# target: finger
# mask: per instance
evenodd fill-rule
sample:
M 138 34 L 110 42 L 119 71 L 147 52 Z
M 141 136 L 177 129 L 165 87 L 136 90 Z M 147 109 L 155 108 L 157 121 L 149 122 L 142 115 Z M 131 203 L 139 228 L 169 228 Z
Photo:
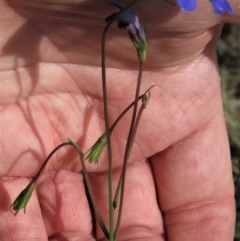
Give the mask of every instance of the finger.
M 6 36 L 2 42 L 3 48 L 3 57 L 8 57 L 14 55 L 13 59 L 4 64 L 4 69 L 8 69 L 12 67 L 31 65 L 39 62 L 56 63 L 75 63 L 93 66 L 99 66 L 100 61 L 101 49 L 100 37 L 105 24 L 104 19 L 110 14 L 117 10 L 111 5 L 106 4 L 106 2 L 80 1 L 77 3 L 74 1 L 70 1 L 66 4 L 60 4 L 53 1 L 46 3 L 38 1 L 23 2 L 18 0 L 8 0 L 9 6 L 3 6 L 6 12 L 11 12 L 13 7 L 15 15 L 14 23 L 10 14 L 4 18 L 3 32 Z M 203 42 L 207 42 L 209 37 L 212 36 L 212 27 L 221 24 L 221 17 L 213 13 L 212 8 L 206 8 L 206 3 L 210 5 L 207 0 L 196 12 L 186 13 L 179 12 L 179 8 L 175 7 L 164 1 L 160 1 L 154 0 L 148 6 L 145 1 L 133 7 L 140 17 L 141 23 L 153 29 L 153 33 L 151 37 L 151 43 L 148 49 L 148 56 L 146 64 L 150 67 L 158 68 L 172 64 L 172 59 L 178 61 L 182 54 L 190 57 L 199 52 L 203 48 L 201 44 L 195 44 L 196 41 L 190 41 L 194 38 L 199 39 Z M 134 64 L 137 60 L 136 52 L 126 32 L 118 29 L 114 23 L 111 31 L 108 32 L 107 45 L 108 66 L 116 68 L 135 68 Z M 40 21 L 44 13 L 44 21 Z M 39 66 L 33 66 L 37 70 Z M 29 44 L 18 44 L 27 42 Z M 29 55 L 25 55 L 27 51 Z M 20 59 L 25 61 L 17 61 Z
M 234 193 L 228 142 L 225 127 L 224 119 L 221 112 L 209 123 L 182 141 L 172 146 L 162 153 L 157 154 L 152 158 L 152 162 L 157 188 L 158 195 L 163 212 L 169 241 L 189 241 L 198 240 L 211 241 L 215 240 L 222 241 L 229 241 L 233 240 L 234 218 Z
M 154 183 L 151 170 L 149 163 L 144 161 L 129 165 L 127 169 L 125 190 L 122 217 L 118 239 L 119 240 L 140 240 L 163 241 L 164 233 L 162 218 L 157 202 Z M 91 175 L 91 180 L 98 204 L 99 208 L 107 227 L 109 222 L 108 209 L 109 211 L 108 202 L 108 194 L 107 173 Z M 113 188 L 115 191 L 120 174 L 120 169 L 114 171 L 113 180 Z M 103 239 L 103 235 L 98 225 L 97 228 L 97 239 Z M 118 211 L 118 207 L 115 211 L 115 216 L 114 227 L 116 224 L 116 220 Z
M 237 0 L 233 0 L 229 1 L 232 7 L 233 11 L 233 15 L 230 15 L 226 14 L 222 15 L 222 19 L 224 23 L 238 24 L 239 26 L 240 22 L 240 14 L 239 1 Z
M 26 187 L 29 182 L 26 178 L 13 178 L 15 179 L 7 178 L 1 178 L 0 188 L 1 192 L 0 199 L 0 240 L 12 241 L 21 240 L 47 240 L 47 235 L 41 213 L 36 193 L 34 190 L 26 209 L 26 214 L 23 213 L 23 210 L 20 210 L 18 214 L 15 217 L 13 210 L 9 207 L 22 190 Z
M 65 171 L 56 171 L 50 172 L 43 176 L 43 180 L 37 189 L 43 218 L 45 225 L 47 234 L 50 240 L 60 240 L 65 237 L 71 240 L 75 238 L 87 240 L 89 241 L 94 239 L 92 235 L 92 218 L 85 192 L 82 176 L 78 173 L 74 173 L 70 171 Z

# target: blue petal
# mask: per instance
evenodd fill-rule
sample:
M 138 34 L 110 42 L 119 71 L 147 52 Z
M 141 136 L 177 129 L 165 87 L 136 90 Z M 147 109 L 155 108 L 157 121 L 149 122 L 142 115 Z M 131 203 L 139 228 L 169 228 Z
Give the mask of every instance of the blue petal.
M 229 14 L 233 14 L 233 11 L 231 6 L 228 2 L 227 0 L 210 0 L 214 8 L 215 13 L 219 14 L 223 14 L 221 13 L 225 12 Z
M 193 11 L 196 7 L 197 3 L 196 5 L 196 0 L 177 0 L 178 5 L 181 7 L 181 10 L 186 11 Z
M 233 14 L 233 11 L 231 5 L 226 1 L 224 1 L 223 8 L 225 12 L 229 14 Z
M 129 10 L 125 10 L 118 14 L 116 21 L 118 22 L 118 27 L 121 28 L 125 28 L 129 26 L 130 24 L 134 25 L 135 21 L 136 21 L 137 15 L 133 12 Z M 112 18 L 116 16 L 117 13 L 115 13 L 105 18 L 106 23 L 113 19 Z M 109 3 L 114 5 L 120 9 L 120 11 L 123 7 L 122 5 L 116 2 L 109 2 Z

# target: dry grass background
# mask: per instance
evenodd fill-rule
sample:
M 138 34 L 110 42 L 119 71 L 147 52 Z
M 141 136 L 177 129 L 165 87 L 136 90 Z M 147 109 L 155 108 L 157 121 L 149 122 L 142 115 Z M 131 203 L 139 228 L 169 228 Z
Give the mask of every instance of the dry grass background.
M 233 174 L 235 183 L 235 194 L 237 214 L 236 219 L 235 237 L 234 241 L 240 241 L 240 26 L 232 25 L 225 25 L 222 32 L 221 38 L 218 44 L 217 49 L 220 68 L 221 75 L 222 79 L 221 81 L 223 102 L 228 133 L 229 136 L 232 159 Z

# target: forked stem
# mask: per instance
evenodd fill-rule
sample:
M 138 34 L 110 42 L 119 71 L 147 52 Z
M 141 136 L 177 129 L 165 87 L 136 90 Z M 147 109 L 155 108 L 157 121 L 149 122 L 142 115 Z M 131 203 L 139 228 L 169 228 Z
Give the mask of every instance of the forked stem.
M 109 123 L 108 116 L 107 95 L 106 74 L 105 53 L 105 51 L 106 35 L 111 25 L 116 18 L 117 18 L 118 14 L 127 9 L 132 5 L 139 1 L 140 0 L 133 0 L 133 1 L 122 9 L 108 22 L 103 31 L 101 43 L 102 51 L 102 85 L 103 92 L 104 112 L 105 126 L 107 139 L 108 159 L 108 181 L 109 209 L 109 241 L 114 241 L 116 236 L 114 230 L 114 215 L 113 200 L 112 179 L 113 168 L 112 167 L 112 153 L 110 135 Z M 136 97 L 135 100 L 136 102 Z
M 103 221 L 100 213 L 97 206 L 95 198 L 93 192 L 90 182 L 87 172 L 87 171 L 84 160 L 84 155 L 80 147 L 75 143 L 69 139 L 69 141 L 74 148 L 75 148 L 79 155 L 80 161 L 81 162 L 84 179 L 86 184 L 88 193 L 93 207 L 95 213 L 98 219 L 99 223 L 100 226 L 106 238 L 109 238 L 109 233 Z
M 131 124 L 128 136 L 124 157 L 122 171 L 119 182 L 120 181 L 121 182 L 120 187 L 120 200 L 119 209 L 116 227 L 115 229 L 114 238 L 116 238 L 118 234 L 120 226 L 121 218 L 122 214 L 123 202 L 124 195 L 125 179 L 127 163 L 130 155 L 132 144 L 134 140 L 133 132 L 136 119 L 137 110 L 138 104 L 138 100 L 140 89 L 142 77 L 143 68 L 143 64 L 141 61 L 139 64 L 139 71 L 136 89 L 135 96 L 135 101 L 132 118 Z
M 133 134 L 133 138 L 134 140 L 135 136 L 139 123 L 143 110 L 146 108 L 148 101 L 150 97 L 150 89 L 154 87 L 154 85 L 153 85 L 145 91 L 145 93 L 140 96 L 139 96 L 138 100 L 141 99 L 142 99 L 142 103 L 143 102 L 139 111 L 136 122 L 134 128 Z M 120 193 L 121 189 L 122 179 L 122 174 L 121 174 L 116 191 L 115 196 L 113 201 L 113 205 L 114 209 L 117 207 Z M 132 148 L 133 141 L 132 143 L 130 148 Z M 147 97 L 148 92 L 149 94 Z
M 16 211 L 15 216 L 21 208 L 24 208 L 24 212 L 25 211 L 27 203 L 29 200 L 32 194 L 28 195 L 27 191 L 29 186 L 33 184 L 37 181 L 43 170 L 54 154 L 61 148 L 68 145 L 72 146 L 78 151 L 82 167 L 83 174 L 85 183 L 86 183 L 87 189 L 95 214 L 99 222 L 101 228 L 104 234 L 108 239 L 109 235 L 109 234 L 107 229 L 103 221 L 100 213 L 97 206 L 95 198 L 93 194 L 93 193 L 89 179 L 84 161 L 84 156 L 80 148 L 75 143 L 70 140 L 68 141 L 70 142 L 65 142 L 59 145 L 55 148 L 52 151 L 47 157 L 37 173 L 29 183 L 26 188 L 25 188 L 11 206 Z M 17 200 L 21 198 L 23 198 L 16 203 L 16 200 Z M 14 205 L 17 205 L 16 209 L 15 209 Z M 26 190 L 26 194 L 25 192 L 24 190 Z M 20 203 L 18 202 L 22 202 L 22 204 Z M 25 202 L 23 201 L 26 200 Z

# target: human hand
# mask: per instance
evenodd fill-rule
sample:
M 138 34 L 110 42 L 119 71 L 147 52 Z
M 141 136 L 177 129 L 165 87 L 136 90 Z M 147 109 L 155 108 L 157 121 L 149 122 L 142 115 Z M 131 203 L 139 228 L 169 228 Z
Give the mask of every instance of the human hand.
M 116 10 L 105 2 L 85 0 L 78 3 L 74 1 L 30 1 L 9 0 L 1 2 L 0 29 L 1 33 L 0 112 L 1 139 L 0 158 L 1 189 L 0 206 L 0 240 L 25 240 L 29 239 L 46 240 L 102 240 L 103 235 L 98 226 L 95 234 L 82 177 L 78 173 L 81 168 L 76 153 L 70 148 L 63 149 L 51 160 L 28 205 L 26 215 L 21 212 L 15 217 L 9 206 L 39 168 L 49 152 L 57 145 L 69 138 L 77 141 L 83 150 L 87 150 L 104 131 L 100 60 L 100 41 L 104 23 L 103 19 Z M 141 22 L 154 30 L 150 40 L 141 93 L 154 84 L 149 104 L 143 114 L 134 144 L 127 171 L 124 208 L 119 240 L 164 240 L 167 236 L 168 241 L 217 240 L 229 241 L 233 239 L 234 218 L 234 196 L 229 149 L 222 108 L 219 77 L 214 47 L 221 31 L 221 24 L 225 21 L 239 23 L 239 11 L 232 16 L 224 16 L 214 15 L 209 1 L 203 1 L 196 11 L 189 13 L 180 12 L 179 9 L 163 1 L 149 0 L 138 4 L 132 8 L 139 16 Z M 129 103 L 133 101 L 138 67 L 136 53 L 125 32 L 113 27 L 107 37 L 107 76 L 110 122 L 112 123 Z M 97 165 L 87 164 L 88 169 L 100 210 L 106 223 L 108 218 L 107 183 L 107 164 L 105 154 Z M 131 113 L 117 127 L 112 135 L 114 159 L 114 186 L 117 186 Z M 232 0 L 233 9 L 238 11 L 237 2 Z

